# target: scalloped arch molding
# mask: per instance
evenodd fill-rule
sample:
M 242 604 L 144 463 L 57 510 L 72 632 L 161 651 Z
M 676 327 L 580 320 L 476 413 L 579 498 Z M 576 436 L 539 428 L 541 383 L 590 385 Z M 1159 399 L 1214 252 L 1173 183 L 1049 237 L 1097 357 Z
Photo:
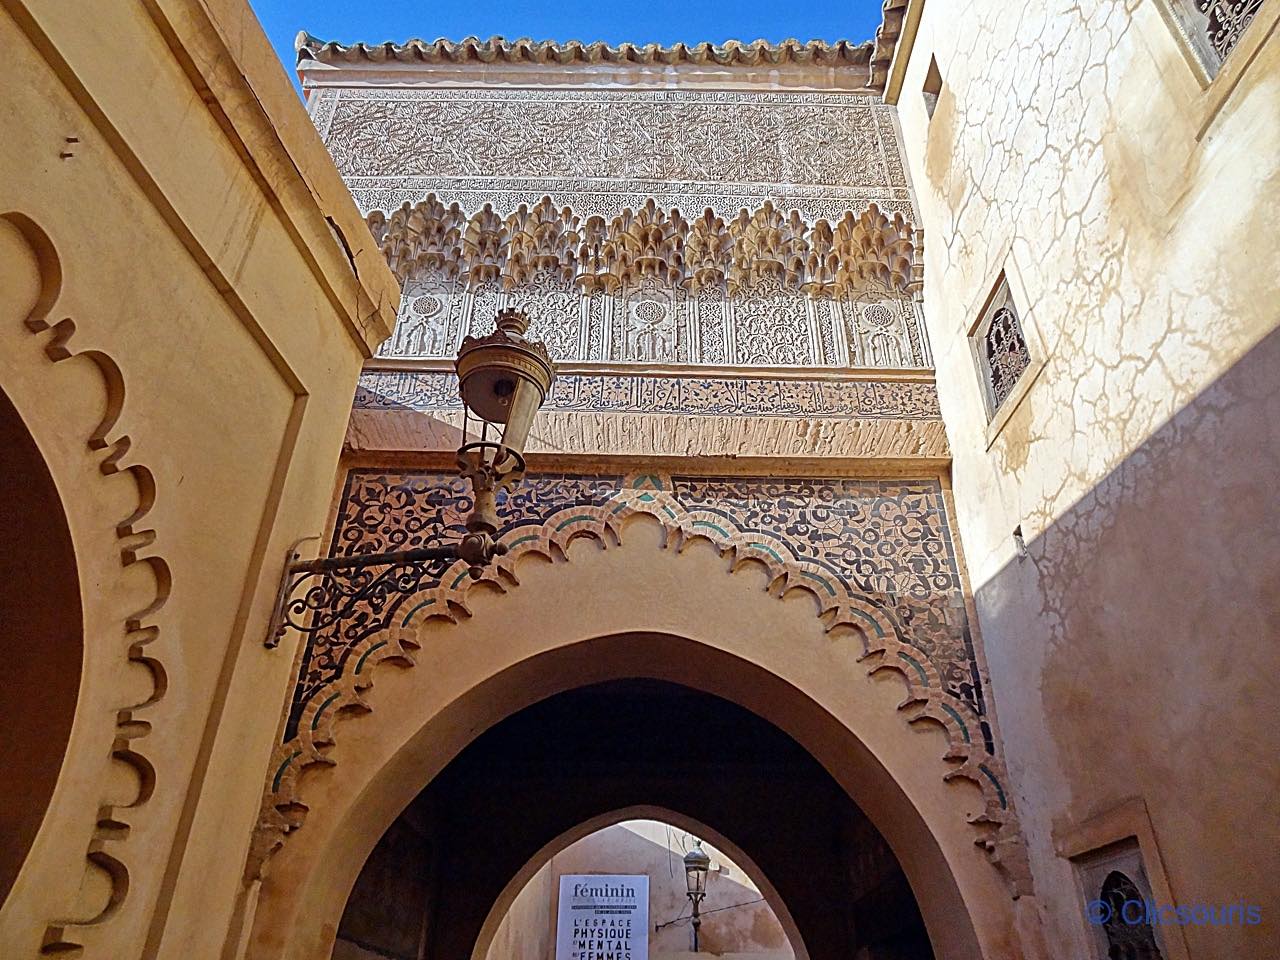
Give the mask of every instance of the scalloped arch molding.
M 869 676 L 889 671 L 900 677 L 908 692 L 896 708 L 908 724 L 933 724 L 945 730 L 948 745 L 938 769 L 937 789 L 958 776 L 972 782 L 982 792 L 983 810 L 971 819 L 973 840 L 996 866 L 1014 897 L 1031 891 L 1025 852 L 1000 756 L 984 752 L 977 718 L 969 704 L 944 691 L 936 670 L 904 637 L 905 626 L 892 613 L 855 592 L 824 565 L 796 554 L 784 539 L 728 526 L 722 514 L 687 508 L 638 481 L 600 505 L 570 505 L 541 522 L 518 524 L 501 535 L 510 550 L 479 583 L 450 575 L 439 586 L 405 601 L 395 626 L 369 636 L 349 652 L 350 669 L 304 706 L 297 727 L 297 734 L 278 747 L 269 770 L 260 819 L 248 867 L 249 878 L 261 877 L 268 859 L 303 825 L 308 813 L 309 769 L 334 766 L 333 746 L 348 716 L 368 714 L 377 704 L 367 696 L 384 662 L 410 667 L 421 649 L 439 666 L 438 633 L 474 616 L 476 590 L 506 592 L 519 586 L 521 565 L 541 559 L 558 565 L 571 559 L 570 543 L 583 537 L 608 550 L 621 546 L 625 529 L 641 519 L 661 525 L 661 548 L 679 556 L 694 542 L 705 541 L 720 555 L 725 576 L 758 566 L 766 572 L 767 594 L 779 602 L 799 590 L 811 597 L 825 636 L 856 643 L 857 655 L 841 662 Z M 566 578 L 565 593 L 547 601 L 553 605 L 614 603 L 607 597 L 580 595 Z M 368 784 L 345 784 L 340 790 L 361 792 Z M 374 732 L 364 728 L 359 736 L 366 744 Z M 715 583 L 703 583 L 698 588 L 713 592 Z M 482 609 L 475 622 L 485 622 Z M 366 727 L 378 719 L 359 721 Z
M 42 953 L 74 953 L 82 947 L 82 929 L 104 923 L 118 912 L 131 887 L 127 843 L 132 823 L 156 790 L 156 771 L 143 746 L 151 730 L 150 710 L 165 696 L 166 674 L 162 663 L 146 649 L 160 634 L 155 619 L 169 597 L 171 581 L 168 564 L 162 557 L 148 552 L 156 539 L 156 532 L 143 524 L 155 501 L 154 473 L 144 464 L 130 462 L 131 437 L 117 430 L 125 399 L 125 379 L 115 359 L 99 349 L 74 350 L 77 322 L 68 315 L 55 320 L 63 290 L 62 262 L 50 237 L 35 221 L 18 211 L 0 212 L 0 220 L 15 230 L 38 266 L 39 293 L 24 323 L 30 334 L 44 334 L 43 353 L 56 364 L 75 358 L 90 360 L 102 383 L 105 405 L 100 418 L 93 424 L 61 425 L 82 435 L 89 450 L 95 452 L 98 483 L 118 475 L 130 477 L 136 492 L 127 513 L 111 524 L 120 568 L 142 565 L 155 583 L 149 599 L 117 622 L 91 621 L 86 609 L 85 665 L 117 658 L 141 666 L 150 686 L 142 695 L 103 691 L 93 694 L 114 712 L 114 727 L 105 764 L 86 757 L 100 771 L 96 776 L 97 811 L 85 851 L 86 869 L 99 875 L 99 881 L 85 884 L 84 889 L 102 891 L 101 897 L 66 908 L 66 913 L 48 918 L 42 946 Z M 121 780 L 108 769 L 113 764 L 124 765 L 133 780 L 126 799 L 122 799 Z M 68 777 L 65 763 L 49 809 L 53 812 Z M 88 667 L 82 674 L 81 704 L 86 699 L 86 687 L 96 680 Z M 120 493 L 114 487 L 100 498 L 107 503 L 120 502 Z M 116 587 L 98 582 L 95 592 L 112 594 Z M 78 707 L 75 727 L 91 722 Z M 41 447 L 58 447 L 46 436 Z M 86 495 L 83 502 L 97 502 L 97 495 Z M 94 482 L 91 476 L 79 478 L 86 486 Z M 77 560 L 85 547 L 76 542 Z M 68 751 L 79 741 L 74 733 Z M 68 753 L 73 764 L 81 757 Z

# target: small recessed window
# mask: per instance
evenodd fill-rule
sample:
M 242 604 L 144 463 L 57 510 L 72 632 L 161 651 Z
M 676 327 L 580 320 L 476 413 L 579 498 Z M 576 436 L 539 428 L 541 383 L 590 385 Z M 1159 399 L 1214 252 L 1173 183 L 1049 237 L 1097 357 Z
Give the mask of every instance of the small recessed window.
M 1216 75 L 1262 6 L 1263 0 L 1161 0 L 1168 19 L 1172 20 L 1182 40 L 1190 49 L 1210 78 Z
M 1143 892 L 1133 878 L 1118 870 L 1108 873 L 1096 892 L 1093 920 L 1101 927 L 1107 946 L 1106 958 L 1132 958 L 1136 960 L 1163 960 L 1152 925 L 1147 919 L 1147 912 L 1152 901 Z
M 935 58 L 931 56 L 922 91 L 927 116 L 931 119 L 935 110 L 941 93 L 943 81 Z
M 1128 960 L 1166 960 L 1167 954 L 1162 951 L 1158 932 L 1151 922 L 1152 908 L 1158 906 L 1153 895 L 1141 851 L 1133 837 L 1078 857 L 1076 865 L 1085 897 L 1082 914 L 1089 927 L 1098 959 L 1124 958 Z
M 989 420 L 993 418 L 1013 392 L 1031 364 L 1031 359 L 1018 310 L 1012 299 L 1006 279 L 1002 274 L 970 339 L 978 364 L 983 386 Z

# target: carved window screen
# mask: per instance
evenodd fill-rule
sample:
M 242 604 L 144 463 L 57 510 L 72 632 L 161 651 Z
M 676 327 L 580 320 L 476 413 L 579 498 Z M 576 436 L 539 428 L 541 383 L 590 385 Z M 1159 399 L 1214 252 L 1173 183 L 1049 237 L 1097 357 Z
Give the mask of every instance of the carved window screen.
M 1073 857 L 1082 895 L 1082 921 L 1086 923 L 1094 949 L 1092 955 L 1097 960 L 1165 960 L 1167 954 L 1162 946 L 1163 933 L 1152 924 L 1150 910 L 1156 902 L 1141 849 L 1135 837 L 1129 836 Z
M 1210 78 L 1215 76 L 1263 5 L 1264 0 L 1163 0 L 1178 30 Z
M 1097 913 L 1094 919 L 1102 920 L 1101 925 L 1107 948 L 1106 960 L 1163 960 L 1152 925 L 1145 918 L 1146 907 L 1151 901 L 1130 876 L 1118 870 L 1113 870 L 1106 875 L 1095 895 L 1096 900 L 1105 905 L 1105 911 Z
M 1017 310 L 1011 298 L 1007 282 L 1002 276 L 972 337 L 974 351 L 977 358 L 987 406 L 988 419 L 992 419 L 1010 395 L 1030 365 L 1031 358 Z

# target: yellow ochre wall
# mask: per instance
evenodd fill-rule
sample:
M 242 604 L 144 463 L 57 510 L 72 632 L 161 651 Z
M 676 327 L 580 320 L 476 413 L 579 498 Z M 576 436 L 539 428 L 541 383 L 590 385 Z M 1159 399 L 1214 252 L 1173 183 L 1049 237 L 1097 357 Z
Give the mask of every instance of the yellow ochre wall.
M 66 510 L 78 565 L 85 626 L 82 682 L 67 754 L 41 829 L 0 915 L 0 955 L 17 958 L 82 946 L 86 957 L 218 957 L 232 919 L 267 762 L 288 686 L 293 650 L 265 650 L 262 642 L 287 548 L 298 538 L 321 532 L 358 370 L 393 324 L 398 290 L 258 24 L 239 0 L 165 0 L 117 3 L 0 2 L 0 124 L 0 381 L 46 460 Z

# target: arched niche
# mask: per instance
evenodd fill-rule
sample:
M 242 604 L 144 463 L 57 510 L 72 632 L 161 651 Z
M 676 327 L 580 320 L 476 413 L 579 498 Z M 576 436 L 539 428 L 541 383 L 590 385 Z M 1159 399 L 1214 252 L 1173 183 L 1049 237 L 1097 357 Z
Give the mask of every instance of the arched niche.
M 77 566 L 66 514 L 52 476 L 29 430 L 7 395 L 0 391 L 0 572 L 0 657 L 5 665 L 5 679 L 0 685 L 0 716 L 5 717 L 4 775 L 0 777 L 0 903 L 6 898 L 30 850 L 50 802 L 68 744 L 79 690 L 83 655 L 83 626 Z

